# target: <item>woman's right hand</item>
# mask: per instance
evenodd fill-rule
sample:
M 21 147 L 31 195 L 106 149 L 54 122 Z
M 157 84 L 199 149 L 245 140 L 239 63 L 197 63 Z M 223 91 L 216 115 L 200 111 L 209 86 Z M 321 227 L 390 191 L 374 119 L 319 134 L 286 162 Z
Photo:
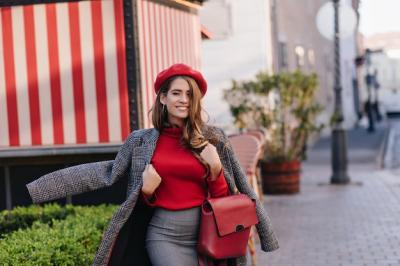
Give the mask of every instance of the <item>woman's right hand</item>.
M 142 191 L 145 195 L 149 196 L 152 195 L 157 188 L 160 184 L 162 180 L 160 176 L 151 164 L 147 164 L 143 173 L 142 174 L 143 182 Z

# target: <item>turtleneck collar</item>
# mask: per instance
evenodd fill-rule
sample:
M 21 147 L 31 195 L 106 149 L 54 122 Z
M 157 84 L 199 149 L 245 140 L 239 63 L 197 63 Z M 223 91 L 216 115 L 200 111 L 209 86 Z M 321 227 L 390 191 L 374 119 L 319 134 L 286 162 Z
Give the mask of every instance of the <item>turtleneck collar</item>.
M 161 134 L 167 136 L 177 138 L 181 138 L 183 133 L 183 128 L 175 127 L 165 127 L 167 128 L 163 128 L 163 130 Z

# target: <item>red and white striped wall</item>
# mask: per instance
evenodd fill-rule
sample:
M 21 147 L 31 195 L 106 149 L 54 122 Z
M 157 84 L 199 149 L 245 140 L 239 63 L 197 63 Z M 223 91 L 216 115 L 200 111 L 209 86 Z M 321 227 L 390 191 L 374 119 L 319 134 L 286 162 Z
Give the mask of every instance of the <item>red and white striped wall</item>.
M 0 147 L 41 145 L 106 143 L 123 141 L 129 133 L 129 118 L 127 86 L 124 24 L 122 0 L 101 0 L 65 3 L 45 4 L 0 8 Z
M 144 127 L 151 127 L 151 118 L 147 115 L 154 102 L 155 96 L 153 85 L 154 81 L 158 73 L 172 64 L 177 63 L 184 63 L 191 66 L 196 69 L 200 68 L 201 27 L 198 14 L 192 13 L 147 0 L 137 0 L 137 9 L 139 34 L 140 66 L 142 101 L 144 123 Z

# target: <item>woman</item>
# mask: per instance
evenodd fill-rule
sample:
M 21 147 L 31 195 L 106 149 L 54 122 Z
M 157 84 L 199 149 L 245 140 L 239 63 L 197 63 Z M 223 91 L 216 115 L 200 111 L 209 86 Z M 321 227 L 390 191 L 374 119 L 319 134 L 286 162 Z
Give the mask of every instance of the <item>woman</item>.
M 158 74 L 154 87 L 157 97 L 152 112 L 153 128 L 133 131 L 118 152 L 115 160 L 78 165 L 48 174 L 27 185 L 30 194 L 34 202 L 41 202 L 93 190 L 112 185 L 121 177 L 128 177 L 127 197 L 113 216 L 94 259 L 93 265 L 141 265 L 186 266 L 197 265 L 196 242 L 200 215 L 199 208 L 209 191 L 211 197 L 218 197 L 239 191 L 255 199 L 255 194 L 249 186 L 229 143 L 227 138 L 221 130 L 204 124 L 201 118 L 201 99 L 207 91 L 207 85 L 201 73 L 183 64 L 175 64 Z M 263 251 L 274 251 L 278 246 L 267 215 L 260 202 L 256 200 L 257 214 L 260 222 L 257 226 Z M 246 265 L 246 257 L 235 259 L 235 265 Z

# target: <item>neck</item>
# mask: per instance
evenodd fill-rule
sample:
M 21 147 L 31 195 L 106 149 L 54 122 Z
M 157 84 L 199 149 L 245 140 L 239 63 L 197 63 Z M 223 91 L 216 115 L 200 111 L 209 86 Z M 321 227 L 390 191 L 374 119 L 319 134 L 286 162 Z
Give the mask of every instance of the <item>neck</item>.
M 184 121 L 176 120 L 170 120 L 168 123 L 168 124 L 170 127 L 174 127 L 183 128 L 184 126 Z

